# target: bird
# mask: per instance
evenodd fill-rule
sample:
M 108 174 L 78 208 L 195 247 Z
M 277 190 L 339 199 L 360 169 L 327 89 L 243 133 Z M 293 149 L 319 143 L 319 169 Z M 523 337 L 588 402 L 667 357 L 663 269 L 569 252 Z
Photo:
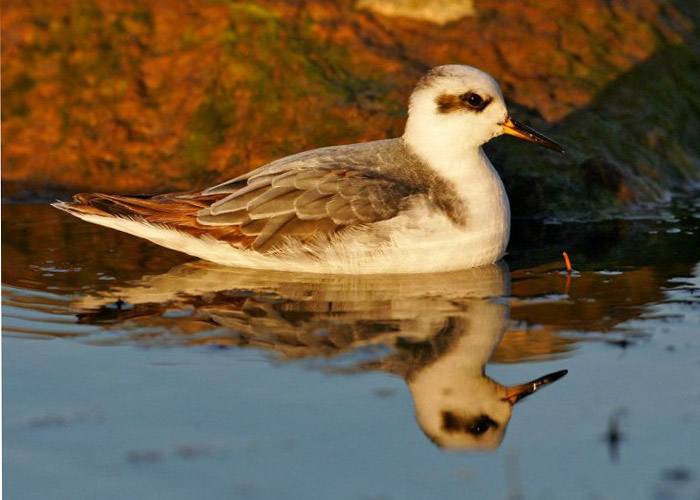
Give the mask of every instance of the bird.
M 510 117 L 500 86 L 489 74 L 471 66 L 451 64 L 434 67 L 421 78 L 410 95 L 405 130 L 401 137 L 354 144 L 325 147 L 287 156 L 207 189 L 145 197 L 92 193 L 75 195 L 70 202 L 58 201 L 52 205 L 86 221 L 133 234 L 157 244 L 219 264 L 258 269 L 319 273 L 358 274 L 421 273 L 458 270 L 494 263 L 504 255 L 510 234 L 510 206 L 502 181 L 481 146 L 499 135 L 508 134 L 563 153 L 563 146 Z

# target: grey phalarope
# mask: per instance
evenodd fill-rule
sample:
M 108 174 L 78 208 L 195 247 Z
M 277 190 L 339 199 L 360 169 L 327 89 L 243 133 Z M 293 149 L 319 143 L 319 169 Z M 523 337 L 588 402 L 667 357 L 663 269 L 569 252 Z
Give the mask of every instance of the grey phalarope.
M 468 268 L 496 262 L 505 253 L 510 231 L 510 206 L 501 179 L 480 146 L 505 133 L 563 152 L 557 143 L 510 118 L 500 88 L 491 76 L 471 66 L 449 65 L 433 68 L 419 81 L 410 97 L 408 118 L 403 137 L 364 143 L 327 147 L 288 156 L 203 191 L 160 195 L 146 198 L 99 194 L 77 194 L 71 202 L 56 202 L 54 206 L 87 221 L 120 230 L 182 252 L 225 265 L 292 271 L 332 273 L 389 273 L 434 272 Z

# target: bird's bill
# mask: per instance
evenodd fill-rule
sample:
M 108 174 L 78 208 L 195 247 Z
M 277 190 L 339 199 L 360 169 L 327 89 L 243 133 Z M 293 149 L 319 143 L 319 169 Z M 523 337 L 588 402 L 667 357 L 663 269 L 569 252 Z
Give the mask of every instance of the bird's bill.
M 512 405 L 535 392 L 542 387 L 550 384 L 561 378 L 568 373 L 568 370 L 561 370 L 543 376 L 539 378 L 526 383 L 510 387 L 506 389 L 506 395 L 505 399 Z
M 501 124 L 504 133 L 510 135 L 541 145 L 547 148 L 551 149 L 560 153 L 564 153 L 564 150 L 562 146 L 531 128 L 521 123 L 514 120 L 509 116 L 508 116 L 505 122 Z

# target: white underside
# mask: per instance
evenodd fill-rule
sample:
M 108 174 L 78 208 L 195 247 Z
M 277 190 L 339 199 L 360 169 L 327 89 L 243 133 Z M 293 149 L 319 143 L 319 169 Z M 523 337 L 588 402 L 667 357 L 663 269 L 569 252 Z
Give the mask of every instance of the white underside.
M 304 272 L 356 274 L 434 272 L 464 269 L 494 263 L 503 255 L 508 239 L 508 228 L 500 224 L 496 227 L 479 224 L 469 225 L 465 228 L 458 228 L 442 214 L 430 213 L 425 208 L 417 208 L 392 219 L 354 230 L 348 230 L 333 238 L 317 241 L 311 245 L 293 241 L 271 252 L 264 254 L 251 250 L 241 249 L 209 237 L 198 238 L 174 229 L 137 220 L 118 217 L 108 217 L 69 212 L 83 220 L 115 229 L 146 239 L 159 245 L 227 266 L 240 266 L 248 268 Z

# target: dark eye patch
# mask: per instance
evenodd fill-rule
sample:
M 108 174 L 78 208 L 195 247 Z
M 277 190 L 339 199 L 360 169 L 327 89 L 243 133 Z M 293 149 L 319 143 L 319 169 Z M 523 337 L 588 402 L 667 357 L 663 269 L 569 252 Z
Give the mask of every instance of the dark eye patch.
M 484 97 L 476 92 L 470 91 L 460 95 L 442 94 L 436 98 L 436 102 L 439 113 L 444 114 L 462 110 L 466 110 L 474 112 L 481 112 L 492 102 L 492 98 L 488 97 Z
M 442 413 L 442 420 L 443 418 L 442 425 L 443 429 L 448 432 L 454 432 L 458 431 L 461 427 L 461 423 L 459 418 L 453 412 L 447 411 Z

